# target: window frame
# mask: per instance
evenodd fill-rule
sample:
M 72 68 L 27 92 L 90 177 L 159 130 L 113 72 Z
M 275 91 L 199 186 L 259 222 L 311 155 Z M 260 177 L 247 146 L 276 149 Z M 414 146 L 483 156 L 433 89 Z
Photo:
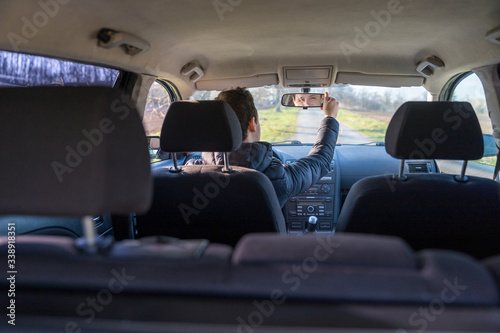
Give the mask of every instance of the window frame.
M 470 76 L 476 74 L 475 72 L 471 71 L 465 71 L 467 72 L 460 73 L 454 76 L 450 79 L 448 81 L 443 87 L 439 95 L 439 101 L 452 101 L 452 99 L 456 89 L 460 84 L 464 80 Z M 485 165 L 485 163 L 480 161 L 484 159 L 490 157 L 494 156 L 484 156 L 480 159 L 476 161 L 469 161 L 468 171 L 472 171 L 473 176 L 474 174 L 474 166 L 482 168 L 490 168 L 493 173 L 494 166 L 489 165 Z M 484 90 L 484 86 L 482 82 L 479 77 L 479 79 Z M 489 135 L 489 133 L 483 133 L 483 135 Z M 484 177 L 478 174 L 477 176 Z M 476 113 L 478 111 L 474 110 Z M 490 117 L 491 124 L 492 122 Z
M 453 94 L 455 90 L 462 81 L 471 75 L 475 73 L 471 71 L 467 71 L 467 72 L 460 73 L 452 77 L 445 85 L 441 91 L 439 95 L 439 101 L 451 101 Z

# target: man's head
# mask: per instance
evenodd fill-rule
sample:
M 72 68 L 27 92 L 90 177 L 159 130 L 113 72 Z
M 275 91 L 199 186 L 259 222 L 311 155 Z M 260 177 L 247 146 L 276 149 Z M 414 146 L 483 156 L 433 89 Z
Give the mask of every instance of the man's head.
M 221 92 L 216 99 L 225 101 L 230 105 L 235 112 L 241 125 L 242 133 L 242 140 L 245 142 L 254 142 L 260 140 L 260 125 L 258 119 L 258 113 L 256 107 L 255 107 L 253 98 L 251 94 L 247 89 L 238 87 L 238 88 Z

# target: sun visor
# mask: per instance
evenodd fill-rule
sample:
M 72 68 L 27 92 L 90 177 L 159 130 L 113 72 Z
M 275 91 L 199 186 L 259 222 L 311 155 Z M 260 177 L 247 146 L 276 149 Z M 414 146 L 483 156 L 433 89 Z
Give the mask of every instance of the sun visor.
M 248 88 L 255 87 L 259 87 L 269 85 L 277 85 L 279 82 L 277 74 L 261 74 L 263 75 L 258 75 L 247 77 L 231 78 L 215 80 L 201 80 L 196 83 L 196 90 L 216 90 L 220 91 L 234 88 L 239 87 L 244 87 Z

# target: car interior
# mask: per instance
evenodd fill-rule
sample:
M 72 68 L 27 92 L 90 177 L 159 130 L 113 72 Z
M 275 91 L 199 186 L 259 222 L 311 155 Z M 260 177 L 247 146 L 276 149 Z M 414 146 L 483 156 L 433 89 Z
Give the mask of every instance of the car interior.
M 314 332 L 337 331 L 368 332 L 500 332 L 500 57 L 500 2 L 493 0 L 370 0 L 351 1 L 331 0 L 240 0 L 138 1 L 0 0 L 0 152 L 0 235 L 2 332 Z M 242 144 L 242 127 L 231 105 L 216 98 L 220 91 L 246 87 L 253 96 L 262 130 L 261 141 L 270 142 L 273 156 L 286 166 L 306 156 L 315 145 L 326 91 L 340 102 L 338 138 L 328 172 L 304 192 L 290 196 L 282 206 L 270 179 L 262 171 L 232 164 L 228 156 Z M 222 165 L 207 165 L 203 153 L 221 153 Z

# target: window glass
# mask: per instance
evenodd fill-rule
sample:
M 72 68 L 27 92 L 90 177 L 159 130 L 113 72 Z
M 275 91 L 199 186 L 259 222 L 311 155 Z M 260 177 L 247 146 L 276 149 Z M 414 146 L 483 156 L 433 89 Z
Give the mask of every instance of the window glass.
M 483 134 L 486 134 L 485 141 L 489 141 L 490 137 L 494 146 L 492 135 L 493 132 L 491 120 L 489 116 L 483 85 L 479 78 L 475 73 L 470 73 L 466 78 L 462 79 L 454 89 L 451 100 L 454 101 L 467 101 L 473 106 L 479 121 Z M 480 160 L 474 162 L 491 166 L 495 166 L 496 161 L 496 157 L 490 156 L 492 157 L 484 157 Z M 487 152 L 485 149 L 485 155 Z
M 159 136 L 160 134 L 164 118 L 170 105 L 172 102 L 171 96 L 164 86 L 157 82 L 154 82 L 151 87 L 149 91 L 146 103 L 143 120 L 143 124 L 145 129 L 146 135 L 151 136 Z
M 147 137 L 148 135 L 150 150 L 150 155 L 151 163 L 157 162 L 161 160 L 160 156 L 158 155 L 159 141 L 158 137 L 160 136 L 164 118 L 172 102 L 171 94 L 169 92 L 163 85 L 158 82 L 154 82 L 151 86 L 148 95 L 145 108 L 143 120 L 143 124 Z
M 119 74 L 118 70 L 102 67 L 40 56 L 4 51 L 0 51 L 0 87 L 19 87 L 42 86 L 52 85 L 69 86 L 106 86 L 113 87 Z
M 385 140 L 385 133 L 391 117 L 401 104 L 407 101 L 427 101 L 427 91 L 422 87 L 402 87 L 398 88 L 346 85 L 335 85 L 328 88 L 312 88 L 310 93 L 323 93 L 328 90 L 330 96 L 337 98 L 341 103 L 338 119 L 340 123 L 341 131 L 337 142 L 343 144 L 355 144 L 378 143 L 383 144 Z M 319 125 L 325 114 L 318 108 L 310 108 L 306 110 L 299 108 L 285 107 L 281 105 L 281 96 L 286 93 L 297 93 L 301 90 L 297 88 L 283 88 L 279 86 L 269 86 L 249 89 L 254 99 L 261 123 L 261 140 L 275 143 L 297 141 L 304 143 L 314 143 Z M 215 91 L 198 91 L 190 98 L 197 100 L 208 100 L 216 98 L 219 92 Z

